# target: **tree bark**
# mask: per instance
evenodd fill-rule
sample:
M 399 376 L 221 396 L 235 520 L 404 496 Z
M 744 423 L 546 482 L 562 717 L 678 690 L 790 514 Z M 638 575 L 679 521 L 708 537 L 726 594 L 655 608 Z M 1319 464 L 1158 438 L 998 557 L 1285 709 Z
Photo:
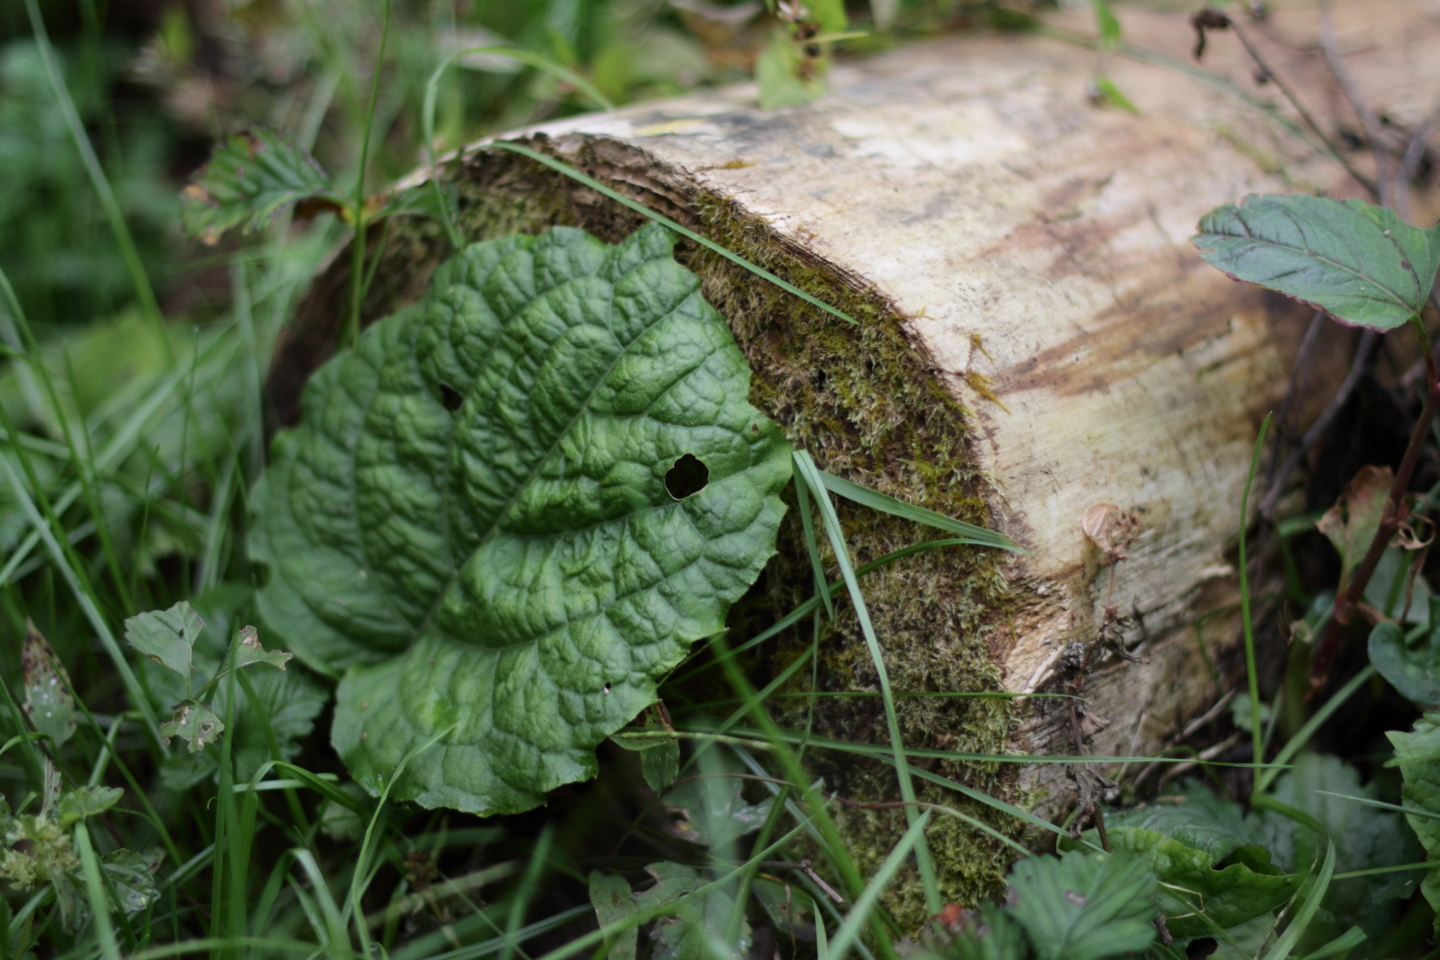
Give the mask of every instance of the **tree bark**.
M 1130 54 L 1106 54 L 1044 35 L 993 34 L 944 39 L 835 68 L 827 96 L 807 107 L 762 113 L 747 85 L 548 124 L 508 137 L 559 159 L 744 255 L 860 320 L 858 328 L 819 311 L 692 244 L 678 255 L 699 274 L 756 370 L 753 399 L 828 471 L 1008 534 L 1030 551 L 1024 557 L 958 547 L 906 559 L 863 581 L 897 691 L 1064 692 L 1112 607 L 1129 621 L 1116 634 L 1137 664 L 1106 647 L 1089 662 L 1086 754 L 1147 755 L 1237 679 L 1226 658 L 1238 635 L 1231 605 L 1238 597 L 1233 552 L 1251 447 L 1263 414 L 1279 407 L 1309 311 L 1226 278 L 1201 261 L 1187 242 L 1203 212 L 1251 193 L 1314 190 L 1361 196 L 1360 186 L 1322 150 L 1228 32 L 1210 34 L 1203 65 L 1190 58 L 1195 37 L 1185 15 L 1124 12 Z M 440 174 L 459 190 L 461 227 L 469 239 L 571 223 L 614 242 L 641 222 L 637 214 L 551 171 L 480 141 L 444 161 Z M 1352 78 L 1397 131 L 1420 124 L 1440 83 L 1440 24 L 1417 3 L 1354 2 L 1335 11 Z M 1056 700 L 905 698 L 901 723 L 911 748 L 1075 754 L 1069 711 Z M 1243 30 L 1335 141 L 1362 132 L 1316 48 L 1315 14 L 1289 10 Z M 278 422 L 293 420 L 304 377 L 331 352 L 345 314 L 348 253 L 321 275 L 277 351 L 269 386 Z M 408 219 L 392 224 L 365 313 L 370 320 L 417 298 L 448 249 L 434 224 Z M 1075 793 L 1060 764 L 996 767 L 935 760 L 927 768 L 1060 813 Z M 780 554 L 737 621 L 732 639 L 809 595 L 809 566 L 793 515 Z M 951 820 L 932 830 L 948 896 L 965 900 L 998 877 L 1003 858 Z M 822 690 L 876 689 L 853 618 L 844 613 L 822 642 Z M 816 708 L 815 730 L 838 739 L 885 742 L 884 717 L 874 699 L 830 699 Z M 857 562 L 937 534 L 856 508 L 843 510 Z M 1138 518 L 1138 536 L 1112 574 L 1080 526 L 1087 509 L 1109 503 Z M 811 750 L 829 785 L 862 802 L 887 798 L 894 771 Z M 1317 413 L 1347 364 L 1351 332 L 1330 324 L 1314 359 L 1300 419 Z M 1108 76 L 1141 112 L 1094 105 L 1086 92 L 1098 72 Z M 810 627 L 775 644 L 757 672 L 784 665 L 811 642 Z M 893 841 L 896 818 L 855 820 L 857 836 L 870 829 L 875 863 Z M 1417 222 L 1433 223 L 1433 195 L 1412 195 Z M 1372 153 L 1353 149 L 1348 158 L 1373 172 Z

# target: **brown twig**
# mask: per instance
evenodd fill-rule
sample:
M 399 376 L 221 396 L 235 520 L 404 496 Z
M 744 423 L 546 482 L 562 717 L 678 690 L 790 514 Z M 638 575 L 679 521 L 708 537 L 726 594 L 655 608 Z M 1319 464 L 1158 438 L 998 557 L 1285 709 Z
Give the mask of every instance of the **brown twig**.
M 1376 167 L 1376 180 L 1375 191 L 1381 205 L 1393 207 L 1394 187 L 1390 175 L 1379 122 L 1344 65 L 1337 48 L 1338 42 L 1330 17 L 1329 2 L 1322 2 L 1319 11 L 1320 17 L 1319 36 L 1321 50 L 1329 67 L 1339 84 L 1343 93 L 1360 120 L 1375 159 Z
M 1405 219 L 1409 219 L 1408 199 L 1409 186 L 1416 176 L 1421 162 L 1427 152 L 1429 136 L 1440 122 L 1440 107 L 1436 107 L 1412 133 L 1400 162 L 1395 178 L 1394 198 L 1396 211 Z
M 1331 401 L 1303 436 L 1300 443 L 1287 457 L 1277 473 L 1271 486 L 1259 503 L 1258 510 L 1267 519 L 1271 519 L 1274 508 L 1290 476 L 1303 459 L 1310 448 L 1323 437 L 1334 419 L 1348 401 L 1355 388 L 1368 368 L 1379 339 L 1379 334 L 1367 330 L 1362 336 L 1350 369 Z
M 1380 196 L 1377 184 L 1358 170 L 1323 131 L 1317 122 L 1277 72 L 1271 68 L 1233 19 L 1226 18 L 1229 26 L 1256 65 L 1276 86 L 1299 114 L 1302 120 L 1321 142 L 1336 161 L 1374 196 Z
M 1433 360 L 1427 358 L 1427 374 L 1428 386 L 1425 404 L 1418 419 L 1399 469 L 1396 473 L 1380 524 L 1359 568 L 1354 572 L 1344 594 L 1337 600 L 1332 617 L 1316 646 L 1311 668 L 1311 686 L 1317 690 L 1324 685 L 1329 669 L 1339 652 L 1345 629 L 1385 549 L 1405 518 L 1404 497 L 1440 402 L 1440 387 Z

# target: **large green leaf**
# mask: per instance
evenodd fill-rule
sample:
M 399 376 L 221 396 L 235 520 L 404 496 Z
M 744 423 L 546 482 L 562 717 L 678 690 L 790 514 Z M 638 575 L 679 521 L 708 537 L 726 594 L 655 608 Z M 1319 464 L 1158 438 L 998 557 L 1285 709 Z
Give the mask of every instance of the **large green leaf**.
M 1158 910 L 1152 899 L 1158 885 L 1145 860 L 1122 853 L 1111 855 L 1073 850 L 1058 860 L 1047 855 L 1019 860 L 1009 880 L 1011 895 L 1010 914 L 1024 927 L 1038 960 L 1094 960 L 1147 949 L 1158 933 L 1152 922 Z
M 1304 195 L 1249 195 L 1242 204 L 1217 207 L 1199 221 L 1199 234 L 1191 239 L 1205 260 L 1236 279 L 1257 283 L 1323 310 L 1342 322 L 1383 330 L 1395 328 L 1421 312 L 1440 264 L 1440 235 L 1411 226 L 1392 211 L 1356 200 L 1340 200 Z
M 438 271 L 423 302 L 371 326 L 359 344 L 317 371 L 304 393 L 302 426 L 276 438 L 271 465 L 256 488 L 251 554 L 270 574 L 257 599 L 262 617 L 309 666 L 342 677 L 331 738 L 358 782 L 378 794 L 408 751 L 441 733 L 440 741 L 410 762 L 390 796 L 486 814 L 528 810 L 556 786 L 594 776 L 594 747 L 656 699 L 656 681 L 680 661 L 693 641 L 722 629 L 729 605 L 751 585 L 771 553 L 784 506 L 778 495 L 790 478 L 789 448 L 776 426 L 748 404 L 749 370 L 722 318 L 701 298 L 698 279 L 673 261 L 668 231 L 648 225 L 614 248 L 570 228 L 472 245 Z
M 1238 806 L 1228 817 L 1204 788 L 1196 787 L 1183 797 L 1185 802 L 1177 805 L 1166 804 L 1106 814 L 1107 830 L 1113 849 L 1142 857 L 1162 882 L 1157 898 L 1157 909 L 1165 915 L 1167 930 L 1177 939 L 1211 935 L 1215 926 L 1228 929 L 1268 914 L 1292 895 L 1302 878 L 1272 864 L 1268 850 L 1242 836 L 1249 832 L 1242 824 Z

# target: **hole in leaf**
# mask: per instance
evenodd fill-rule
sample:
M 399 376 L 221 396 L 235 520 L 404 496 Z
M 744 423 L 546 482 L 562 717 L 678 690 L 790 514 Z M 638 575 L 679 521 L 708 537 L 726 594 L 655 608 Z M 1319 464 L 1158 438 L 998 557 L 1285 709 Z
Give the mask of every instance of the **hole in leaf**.
M 705 464 L 693 455 L 688 453 L 677 459 L 663 479 L 667 490 L 675 500 L 682 500 L 699 492 L 708 485 L 709 471 Z
M 441 401 L 446 410 L 452 413 L 456 412 L 460 408 L 463 403 L 464 398 L 461 394 L 447 383 L 440 382 L 439 386 L 441 394 Z
M 1203 960 L 1213 954 L 1218 948 L 1218 941 L 1212 937 L 1202 937 L 1190 941 L 1185 947 L 1186 960 Z

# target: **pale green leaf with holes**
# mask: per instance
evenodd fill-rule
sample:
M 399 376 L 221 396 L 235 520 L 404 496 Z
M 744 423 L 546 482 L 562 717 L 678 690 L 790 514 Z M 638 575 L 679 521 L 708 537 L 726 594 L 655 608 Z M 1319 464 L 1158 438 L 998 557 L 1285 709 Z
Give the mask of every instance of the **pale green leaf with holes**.
M 256 598 L 267 629 L 312 668 L 341 678 L 332 739 L 354 776 L 369 792 L 488 815 L 530 809 L 551 789 L 595 775 L 594 747 L 656 700 L 656 682 L 683 659 L 693 641 L 722 629 L 729 606 L 752 584 L 771 554 L 784 507 L 779 495 L 790 478 L 789 449 L 778 428 L 748 403 L 749 369 L 721 316 L 701 298 L 698 278 L 673 261 L 671 234 L 649 225 L 613 248 L 570 228 L 474 244 L 438 270 L 423 301 L 371 326 L 354 350 L 342 353 L 315 374 L 302 397 L 302 426 L 277 436 L 271 464 L 255 490 L 250 552 L 269 579 Z M 441 739 L 408 762 L 398 783 L 388 783 L 404 756 L 438 734 Z

